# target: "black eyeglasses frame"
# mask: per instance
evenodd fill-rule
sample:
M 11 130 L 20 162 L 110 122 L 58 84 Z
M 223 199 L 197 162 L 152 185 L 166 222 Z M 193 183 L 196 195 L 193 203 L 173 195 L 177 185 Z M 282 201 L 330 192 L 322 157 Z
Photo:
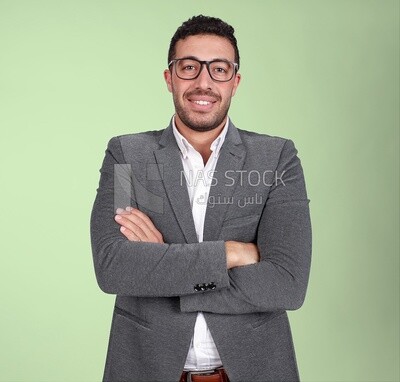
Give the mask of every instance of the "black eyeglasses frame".
M 204 66 L 205 65 L 210 76 L 210 77 L 213 81 L 220 82 L 229 82 L 235 75 L 238 71 L 239 67 L 238 63 L 232 62 L 228 60 L 222 59 L 217 59 L 209 61 L 203 61 L 193 57 L 184 57 L 182 58 L 174 59 L 169 62 L 168 65 L 168 69 L 173 64 L 174 64 L 178 61 L 183 60 L 192 60 L 197 62 L 201 65 L 200 69 L 198 73 L 195 77 L 191 78 L 183 78 L 179 76 L 176 69 L 176 65 L 173 66 L 175 66 L 175 74 L 176 74 L 178 78 L 185 80 L 194 80 L 198 78 L 202 71 Z M 210 64 L 214 63 L 215 62 L 224 62 L 233 65 L 233 70 L 232 75 L 229 79 L 225 80 L 219 80 L 214 78 L 211 73 L 210 68 Z

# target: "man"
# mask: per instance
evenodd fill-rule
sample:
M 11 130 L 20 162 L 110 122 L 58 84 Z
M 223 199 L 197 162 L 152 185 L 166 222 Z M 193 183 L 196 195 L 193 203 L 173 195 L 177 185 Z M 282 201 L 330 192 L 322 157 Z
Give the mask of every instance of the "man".
M 164 130 L 115 137 L 110 140 L 101 171 L 100 183 L 91 218 L 92 244 L 96 277 L 103 292 L 117 294 L 115 305 L 104 377 L 104 381 L 210 381 L 294 381 L 299 379 L 286 310 L 297 309 L 302 305 L 307 287 L 311 252 L 311 232 L 308 203 L 301 164 L 292 141 L 237 129 L 227 116 L 231 100 L 240 82 L 238 50 L 233 28 L 218 18 L 199 16 L 190 19 L 179 27 L 171 41 L 165 78 L 168 89 L 172 94 L 176 112 L 169 126 Z

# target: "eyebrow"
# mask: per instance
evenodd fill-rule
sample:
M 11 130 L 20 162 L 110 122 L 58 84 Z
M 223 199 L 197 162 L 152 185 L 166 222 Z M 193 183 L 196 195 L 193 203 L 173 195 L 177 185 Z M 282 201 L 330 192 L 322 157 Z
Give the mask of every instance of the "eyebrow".
M 200 61 L 229 61 L 229 62 L 231 61 L 225 58 L 217 57 L 218 58 L 213 58 L 210 60 L 202 60 L 199 58 L 195 56 L 185 56 L 178 59 L 194 59 Z M 234 62 L 233 60 L 232 62 Z

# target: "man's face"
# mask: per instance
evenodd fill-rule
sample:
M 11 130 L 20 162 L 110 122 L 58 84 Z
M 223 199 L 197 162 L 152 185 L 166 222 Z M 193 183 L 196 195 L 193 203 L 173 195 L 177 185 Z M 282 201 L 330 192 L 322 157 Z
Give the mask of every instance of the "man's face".
M 176 113 L 176 122 L 179 127 L 180 122 L 194 131 L 208 131 L 217 128 L 225 123 L 231 100 L 232 97 L 235 93 L 240 80 L 240 74 L 235 74 L 231 80 L 227 82 L 216 82 L 210 76 L 205 66 L 203 66 L 201 73 L 196 79 L 190 80 L 185 80 L 178 78 L 172 64 L 169 70 L 165 70 L 164 75 L 169 91 L 172 92 Z M 228 39 L 214 35 L 195 35 L 178 41 L 175 48 L 176 53 L 175 58 L 193 57 L 201 61 L 211 61 L 217 59 L 221 59 L 235 62 L 234 49 Z

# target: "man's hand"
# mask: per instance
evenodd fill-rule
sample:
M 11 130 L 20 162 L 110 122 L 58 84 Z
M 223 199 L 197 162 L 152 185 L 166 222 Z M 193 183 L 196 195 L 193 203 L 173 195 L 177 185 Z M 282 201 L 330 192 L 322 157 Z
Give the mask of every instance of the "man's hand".
M 116 222 L 121 225 L 120 230 L 123 235 L 130 241 L 138 241 L 156 243 L 163 243 L 163 236 L 156 228 L 148 216 L 139 210 L 131 207 L 126 207 L 126 209 L 118 208 L 116 212 L 115 219 Z
M 258 263 L 260 259 L 258 248 L 254 243 L 246 243 L 234 241 L 226 241 L 225 245 L 227 260 L 227 268 L 230 269 L 235 267 L 253 264 Z

